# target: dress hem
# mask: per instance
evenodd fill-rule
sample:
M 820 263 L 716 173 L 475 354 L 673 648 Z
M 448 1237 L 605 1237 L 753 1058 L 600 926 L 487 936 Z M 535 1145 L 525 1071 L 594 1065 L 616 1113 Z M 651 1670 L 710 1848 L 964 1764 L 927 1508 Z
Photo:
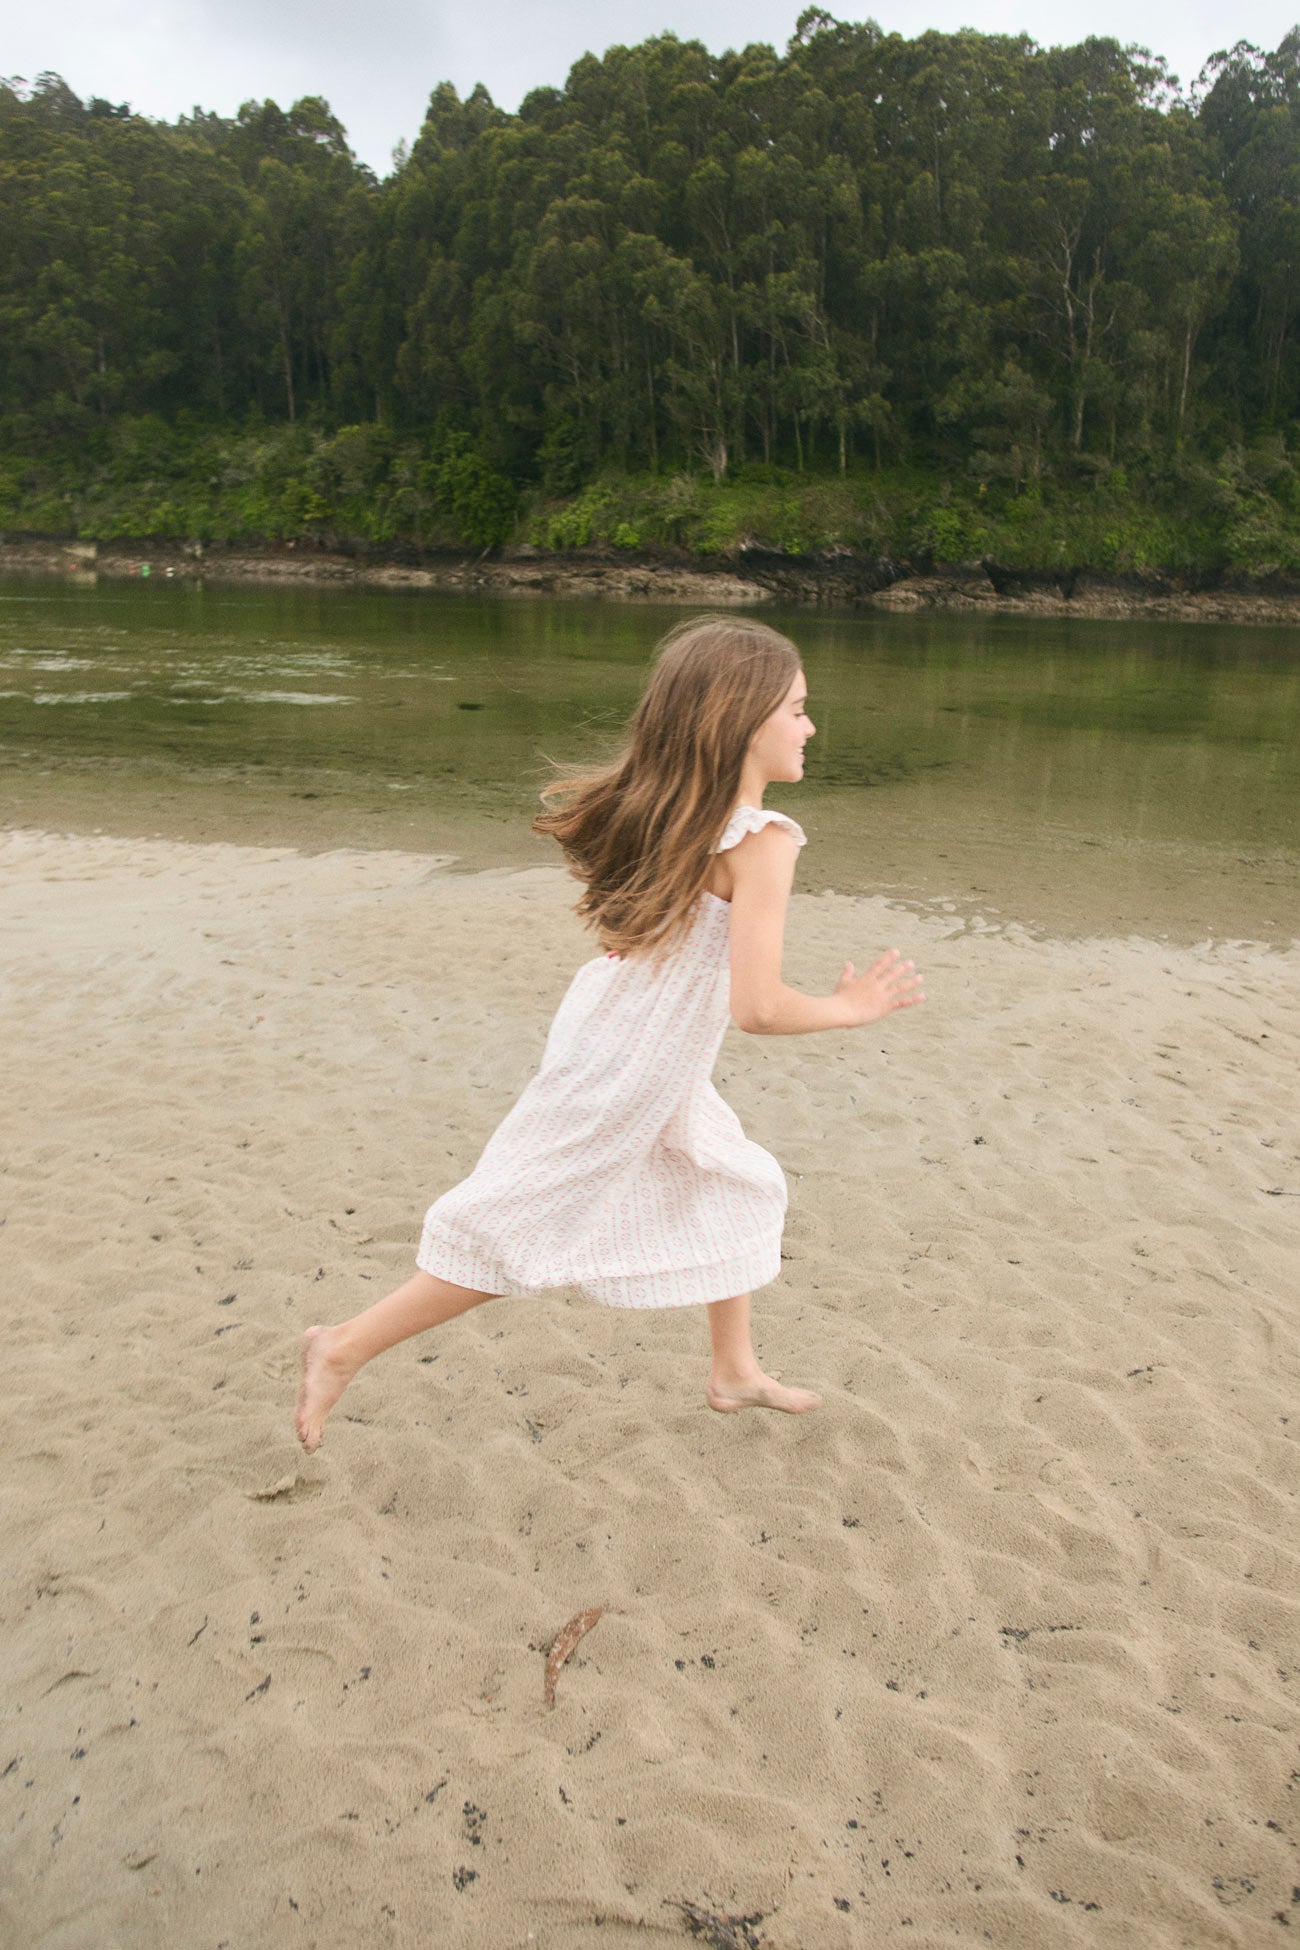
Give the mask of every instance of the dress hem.
M 510 1279 L 498 1264 L 426 1227 L 417 1254 L 417 1265 L 427 1273 L 467 1289 L 502 1297 L 535 1294 L 565 1288 L 575 1290 L 595 1303 L 623 1310 L 660 1310 L 672 1307 L 709 1304 L 766 1286 L 778 1276 L 780 1264 L 779 1246 L 716 1263 L 663 1269 L 659 1272 L 600 1276 L 588 1279 L 574 1276 L 529 1282 Z M 664 1295 L 666 1284 L 674 1289 L 672 1298 Z

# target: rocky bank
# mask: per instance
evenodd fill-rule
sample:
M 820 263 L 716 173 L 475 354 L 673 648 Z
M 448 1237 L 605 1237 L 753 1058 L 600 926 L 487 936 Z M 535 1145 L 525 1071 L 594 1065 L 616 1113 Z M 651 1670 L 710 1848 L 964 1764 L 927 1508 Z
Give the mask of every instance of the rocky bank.
M 1300 586 L 1280 579 L 1193 579 L 1158 570 L 1122 574 L 1010 569 L 989 560 L 958 564 L 912 563 L 836 550 L 798 557 L 751 549 L 726 558 L 593 549 L 556 554 L 522 546 L 475 553 L 413 552 L 385 556 L 376 551 L 293 542 L 257 548 L 147 540 L 98 544 L 43 538 L 0 538 L 0 573 L 103 579 L 162 577 L 203 583 L 308 581 L 503 597 L 533 597 L 749 608 L 777 600 L 786 604 L 899 612 L 926 610 L 1276 624 L 1300 621 Z

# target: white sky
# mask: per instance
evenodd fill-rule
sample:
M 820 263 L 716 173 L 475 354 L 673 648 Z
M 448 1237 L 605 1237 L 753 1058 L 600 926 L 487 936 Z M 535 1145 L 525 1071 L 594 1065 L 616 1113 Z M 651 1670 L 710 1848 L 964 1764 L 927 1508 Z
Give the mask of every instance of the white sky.
M 761 41 L 783 48 L 794 28 L 803 0 L 610 0 L 598 10 L 566 0 L 375 0 L 362 7 L 336 0 L 64 0 L 51 15 L 27 7 L 0 32 L 0 73 L 32 79 L 44 69 L 60 73 L 77 94 L 129 102 L 139 113 L 170 120 L 196 106 L 231 115 L 244 100 L 271 98 L 286 106 L 306 94 L 324 95 L 347 130 L 356 153 L 382 177 L 398 139 L 415 140 L 432 86 L 450 79 L 463 96 L 481 79 L 501 106 L 513 110 L 530 88 L 559 84 L 580 55 L 666 31 L 701 40 L 714 52 Z M 1271 51 L 1296 22 L 1300 0 L 1248 0 L 1230 9 L 1213 0 L 884 0 L 877 9 L 826 6 L 837 19 L 876 18 L 884 29 L 912 36 L 929 28 L 1029 34 L 1042 45 L 1073 43 L 1093 34 L 1141 44 L 1162 55 L 1186 87 L 1212 52 L 1243 38 Z

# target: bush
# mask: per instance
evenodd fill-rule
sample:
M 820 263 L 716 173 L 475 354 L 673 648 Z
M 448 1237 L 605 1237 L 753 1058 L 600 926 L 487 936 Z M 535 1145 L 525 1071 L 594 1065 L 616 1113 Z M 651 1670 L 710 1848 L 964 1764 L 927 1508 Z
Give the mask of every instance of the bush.
M 467 435 L 455 433 L 444 436 L 430 468 L 435 504 L 441 514 L 449 518 L 459 538 L 475 547 L 489 547 L 506 542 L 514 531 L 517 515 L 517 496 L 514 484 L 495 471 L 471 448 Z
M 1224 448 L 1211 465 L 1203 456 L 1136 470 L 1115 466 L 1023 488 L 904 467 L 816 475 L 751 464 L 719 483 L 703 472 L 604 476 L 564 496 L 535 500 L 527 531 L 539 547 L 557 552 L 604 544 L 623 551 L 658 546 L 726 557 L 750 546 L 791 555 L 847 547 L 913 561 L 957 562 L 986 554 L 1014 569 L 1132 572 L 1152 567 L 1197 574 L 1225 566 L 1244 574 L 1300 573 L 1300 477 L 1280 436 L 1268 434 Z M 268 425 L 254 418 L 238 429 L 146 415 L 72 425 L 60 439 L 40 441 L 10 420 L 0 432 L 0 525 L 34 532 L 126 541 L 148 537 L 259 543 L 302 538 L 354 537 L 380 546 L 441 540 L 479 549 L 503 543 L 519 530 L 517 489 L 458 428 L 402 437 L 381 423 Z
M 612 524 L 606 521 L 611 501 L 610 489 L 605 484 L 597 483 L 587 487 L 566 506 L 546 513 L 534 523 L 531 538 L 535 545 L 554 551 L 586 548 L 595 540 L 605 539 Z

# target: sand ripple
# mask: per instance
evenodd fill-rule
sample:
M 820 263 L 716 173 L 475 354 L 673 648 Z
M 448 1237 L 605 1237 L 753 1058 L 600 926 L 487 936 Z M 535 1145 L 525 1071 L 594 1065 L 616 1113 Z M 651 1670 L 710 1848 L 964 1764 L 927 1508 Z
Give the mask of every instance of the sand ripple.
M 1300 1132 L 1295 1108 L 1300 954 L 1106 940 L 1062 944 L 863 899 L 800 898 L 791 977 L 824 986 L 844 957 L 895 942 L 927 970 L 928 1009 L 856 1038 L 728 1040 L 718 1079 L 754 1136 L 781 1155 L 793 1189 L 783 1278 L 757 1301 L 760 1352 L 777 1373 L 825 1392 L 819 1416 L 716 1418 L 702 1406 L 703 1324 L 690 1310 L 634 1320 L 565 1297 L 500 1304 L 391 1355 L 357 1381 L 316 1458 L 297 1453 L 289 1419 L 300 1328 L 352 1311 L 404 1275 L 427 1198 L 465 1170 L 535 1061 L 549 1015 L 582 948 L 559 873 L 451 877 L 409 854 L 325 854 L 19 835 L 3 841 L 5 1424 L 0 1936 L 19 1945 L 613 1946 L 689 1940 L 682 1904 L 747 1917 L 770 1949 L 1270 1945 L 1300 1926 L 1297 1847 Z M 542 1706 L 543 1653 L 564 1620 L 589 1604 L 617 1606 L 570 1656 L 552 1712 Z

